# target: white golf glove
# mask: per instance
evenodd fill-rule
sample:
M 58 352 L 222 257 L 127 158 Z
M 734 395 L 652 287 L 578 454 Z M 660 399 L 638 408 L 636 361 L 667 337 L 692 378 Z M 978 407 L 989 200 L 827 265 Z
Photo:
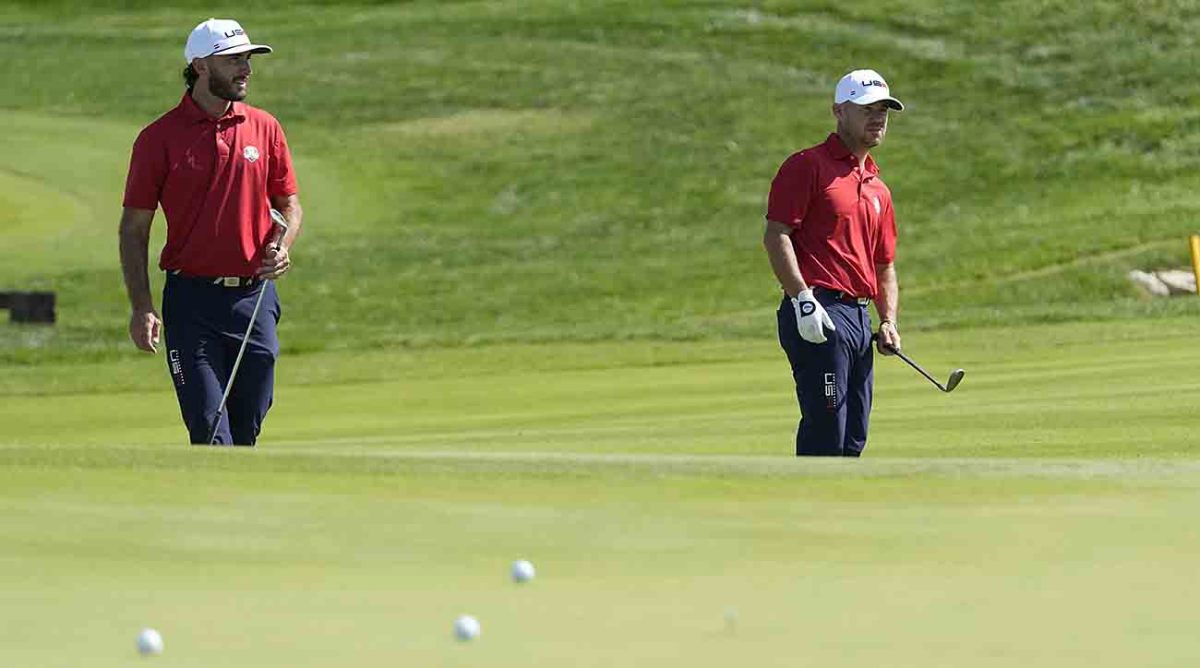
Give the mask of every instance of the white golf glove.
M 824 328 L 834 331 L 835 327 L 831 319 L 823 307 L 814 297 L 811 289 L 805 289 L 791 300 L 795 313 L 798 332 L 802 339 L 812 344 L 821 344 L 827 341 Z

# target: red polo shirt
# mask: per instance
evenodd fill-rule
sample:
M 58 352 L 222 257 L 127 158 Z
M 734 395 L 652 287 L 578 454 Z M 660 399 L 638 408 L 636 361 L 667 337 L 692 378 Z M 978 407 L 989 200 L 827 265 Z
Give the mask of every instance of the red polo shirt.
M 772 183 L 766 219 L 793 227 L 790 236 L 803 278 L 811 286 L 820 286 L 860 297 L 875 297 L 877 292 L 876 264 L 890 264 L 895 258 L 896 225 L 890 191 L 879 177 L 876 163 L 868 155 L 864 168 L 859 168 L 857 159 L 836 134 L 831 134 L 824 143 L 793 154 L 782 165 Z
M 291 196 L 298 191 L 286 138 L 277 120 L 266 112 L 235 101 L 221 118 L 212 118 L 186 93 L 179 105 L 145 128 L 134 143 L 124 198 L 124 207 L 153 210 L 161 206 L 167 221 L 167 240 L 160 257 L 159 268 L 201 276 L 252 276 L 260 263 L 261 254 L 272 232 L 268 196 Z

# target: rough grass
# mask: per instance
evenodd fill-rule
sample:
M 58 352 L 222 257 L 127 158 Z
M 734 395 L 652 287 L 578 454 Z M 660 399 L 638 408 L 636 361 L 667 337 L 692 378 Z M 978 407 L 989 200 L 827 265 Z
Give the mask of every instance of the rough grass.
M 791 150 L 820 141 L 829 129 L 828 96 L 832 81 L 852 66 L 871 65 L 884 72 L 911 109 L 896 117 L 889 141 L 878 152 L 900 212 L 904 325 L 911 330 L 1025 320 L 1090 320 L 1196 313 L 1194 300 L 1153 303 L 1137 298 L 1122 276 L 1130 268 L 1184 264 L 1197 201 L 1190 178 L 1197 161 L 1197 88 L 1180 84 L 1175 67 L 1193 52 L 1200 16 L 1191 2 L 1061 4 L 1026 1 L 992 4 L 908 1 L 885 12 L 830 2 L 733 4 L 721 2 L 492 2 L 228 7 L 257 38 L 277 46 L 278 53 L 257 60 L 251 100 L 282 118 L 297 156 L 310 223 L 285 286 L 284 340 L 291 350 L 498 341 L 677 339 L 769 336 L 775 289 L 758 243 L 765 193 L 775 167 Z M 9 361 L 127 351 L 114 230 L 129 145 L 137 131 L 178 99 L 179 44 L 202 10 L 134 3 L 97 4 L 86 10 L 55 3 L 11 5 L 0 13 L 0 75 L 16 93 L 0 101 L 7 132 L 0 140 L 0 284 L 58 290 L 64 324 L 51 334 L 5 329 L 0 354 Z

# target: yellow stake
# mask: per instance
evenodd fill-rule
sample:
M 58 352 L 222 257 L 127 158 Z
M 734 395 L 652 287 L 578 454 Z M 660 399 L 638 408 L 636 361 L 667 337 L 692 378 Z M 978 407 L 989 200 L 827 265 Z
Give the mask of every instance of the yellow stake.
M 1197 294 L 1200 294 L 1200 235 L 1190 235 L 1190 244 L 1192 265 L 1197 284 Z

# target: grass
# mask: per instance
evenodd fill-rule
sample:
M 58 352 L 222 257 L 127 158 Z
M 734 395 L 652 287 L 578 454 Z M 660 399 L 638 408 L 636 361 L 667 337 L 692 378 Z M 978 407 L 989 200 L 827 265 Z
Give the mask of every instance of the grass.
M 729 342 L 518 345 L 356 353 L 329 352 L 283 359 L 279 371 L 278 403 L 265 430 L 268 441 L 324 449 L 343 442 L 415 451 L 641 453 L 646 454 L 776 455 L 787 452 L 796 412 L 787 366 L 775 342 Z M 1091 324 L 939 332 L 913 337 L 905 348 L 933 374 L 944 377 L 952 367 L 966 367 L 965 392 L 944 396 L 899 361 L 880 359 L 874 432 L 888 444 L 871 453 L 875 457 L 1085 457 L 1190 456 L 1194 444 L 1189 406 L 1200 382 L 1190 374 L 1162 369 L 1187 369 L 1194 360 L 1192 322 L 1182 319 L 1097 327 Z M 177 407 L 160 359 L 147 356 L 136 362 L 64 363 L 14 367 L 0 380 L 0 423 L 19 427 L 1 442 L 24 445 L 135 445 L 164 447 L 180 441 Z
M 3 494 L 10 529 L 3 638 L 9 660 L 22 664 L 118 666 L 133 660 L 133 632 L 153 622 L 165 634 L 168 665 L 454 665 L 648 665 L 664 662 L 713 667 L 738 659 L 761 665 L 793 665 L 798 659 L 833 665 L 945 663 L 980 665 L 1165 665 L 1196 650 L 1189 601 L 1196 587 L 1174 575 L 1187 569 L 1197 548 L 1194 533 L 1178 531 L 1179 521 L 1197 510 L 1196 472 L 1130 465 L 1045 472 L 1040 465 L 932 470 L 867 463 L 858 474 L 780 476 L 716 466 L 666 476 L 643 464 L 619 476 L 583 464 L 560 476 L 495 466 L 472 476 L 413 460 L 402 474 L 380 477 L 320 469 L 289 474 L 207 472 L 185 464 L 165 470 L 32 471 Z M 506 582 L 507 564 L 518 555 L 535 559 L 542 576 L 526 589 Z M 482 620 L 484 636 L 470 647 L 450 639 L 450 622 L 464 612 Z
M 1175 66 L 1193 55 L 1200 14 L 1193 2 L 899 2 L 880 8 L 829 2 L 440 2 L 305 4 L 48 0 L 0 5 L 0 121 L 0 289 L 55 289 L 60 303 L 57 327 L 0 326 L 0 655 L 7 666 L 124 666 L 135 660 L 134 637 L 143 625 L 163 631 L 168 666 L 616 665 L 1169 666 L 1195 655 L 1196 532 L 1186 530 L 1200 509 L 1196 448 L 1195 299 L 1144 300 L 1124 283 L 1128 269 L 1183 264 L 1196 206 L 1197 88 L 1181 84 Z M 234 16 L 278 53 L 256 60 L 251 100 L 282 119 L 296 155 L 308 222 L 284 296 L 278 399 L 255 451 L 187 448 L 162 358 L 136 354 L 127 342 L 115 233 L 128 150 L 137 131 L 179 99 L 178 54 L 187 28 L 208 15 Z M 828 91 L 839 74 L 865 64 L 883 71 L 907 106 L 877 156 L 898 202 L 906 350 L 937 375 L 965 366 L 962 388 L 944 396 L 897 360 L 879 359 L 871 444 L 863 461 L 799 461 L 790 457 L 797 410 L 771 318 L 778 294 L 758 244 L 766 187 L 780 161 L 829 132 Z M 480 618 L 484 637 L 468 646 L 452 641 L 451 624 L 463 612 Z M 506 580 L 510 561 L 531 558 L 540 578 L 521 588 Z
M 910 1 L 884 16 L 835 3 L 615 2 L 488 2 L 226 7 L 279 52 L 257 60 L 251 100 L 282 118 L 296 154 L 309 224 L 286 288 L 285 338 L 292 351 L 491 342 L 768 337 L 775 288 L 758 243 L 769 178 L 788 152 L 820 141 L 829 130 L 828 95 L 833 79 L 854 65 L 871 64 L 886 73 L 911 110 L 899 116 L 878 155 L 900 211 L 905 323 L 910 329 L 1001 324 L 1015 318 L 1043 322 L 1196 315 L 1195 301 L 1142 301 L 1124 281 L 1128 269 L 1186 264 L 1186 234 L 1193 232 L 1196 92 L 1179 84 L 1170 64 L 1188 58 L 1200 17 L 1192 3 L 1052 5 L 1030 1 L 991 6 Z M 63 326 L 36 342 L 6 328 L 0 348 L 2 359 L 114 357 L 127 349 L 114 229 L 130 143 L 139 129 L 178 100 L 178 44 L 199 10 L 127 2 L 68 12 L 65 4 L 13 5 L 0 13 L 0 76 L 21 93 L 0 101 L 0 114 L 10 131 L 0 141 L 0 285 L 59 291 Z M 87 59 L 55 57 L 65 49 L 89 54 Z
M 789 372 L 776 343 L 734 342 L 511 345 L 366 353 L 352 356 L 339 353 L 305 355 L 281 362 L 277 404 L 265 429 L 267 441 L 323 450 L 341 443 L 415 451 L 640 453 L 644 455 L 777 455 L 788 450 L 796 413 Z M 944 377 L 953 366 L 968 369 L 962 392 L 944 396 L 898 360 L 878 360 L 877 404 L 871 433 L 888 445 L 871 452 L 872 457 L 1190 457 L 1195 446 L 1189 408 L 1200 382 L 1183 370 L 1194 360 L 1192 322 L 1182 319 L 1139 324 L 1030 326 L 1013 329 L 934 332 L 912 339 L 905 349 L 930 372 Z M 0 443 L 12 446 L 89 446 L 86 453 L 107 445 L 162 447 L 181 443 L 178 409 L 161 361 L 147 355 L 137 363 L 113 362 L 15 367 L 0 380 L 0 423 L 17 426 Z
M 911 341 L 911 353 L 937 373 L 961 363 L 969 374 L 955 394 L 942 395 L 897 360 L 882 360 L 869 458 L 855 462 L 794 460 L 788 456 L 795 414 L 782 353 L 764 342 L 605 343 L 313 354 L 290 360 L 259 450 L 187 449 L 157 360 L 21 367 L 0 382 L 0 446 L 0 467 L 10 473 L 0 494 L 5 600 L 0 606 L 0 645 L 14 665 L 126 665 L 139 627 L 155 625 L 166 637 L 165 665 L 588 665 L 794 665 L 798 660 L 834 666 L 923 664 L 1067 666 L 1167 665 L 1196 651 L 1191 581 L 1181 578 L 1200 546 L 1184 526 L 1200 507 L 1193 424 L 1199 380 L 1162 371 L 1197 362 L 1188 319 L 1110 326 L 1056 325 L 933 333 Z M 452 619 L 465 612 L 482 619 L 484 636 L 468 647 L 451 640 Z M 527 588 L 507 582 L 507 564 L 518 557 L 534 560 L 540 577 Z
M 980 665 L 1166 665 L 1195 651 L 1191 582 L 1175 576 L 1188 567 L 1197 547 L 1194 533 L 1178 531 L 1180 520 L 1197 511 L 1196 471 L 1133 464 L 1049 471 L 1038 465 L 914 469 L 871 461 L 852 477 L 842 471 L 790 476 L 716 465 L 665 475 L 642 463 L 619 475 L 584 464 L 557 475 L 498 465 L 471 475 L 414 460 L 391 476 L 352 475 L 327 468 L 271 475 L 232 452 L 240 473 L 199 470 L 182 462 L 165 470 L 32 471 L 3 493 L 8 538 L 3 640 L 9 660 L 21 664 L 118 666 L 133 660 L 133 633 L 152 622 L 165 634 L 168 665 L 455 665 L 648 665 L 664 662 L 713 667 L 737 659 L 761 665 L 793 665 L 798 659 L 833 665 L 945 663 Z M 484 636 L 473 646 L 458 646 L 450 637 L 450 622 L 464 612 L 482 619 Z M 542 575 L 526 589 L 506 582 L 507 564 L 518 555 L 535 559 Z

